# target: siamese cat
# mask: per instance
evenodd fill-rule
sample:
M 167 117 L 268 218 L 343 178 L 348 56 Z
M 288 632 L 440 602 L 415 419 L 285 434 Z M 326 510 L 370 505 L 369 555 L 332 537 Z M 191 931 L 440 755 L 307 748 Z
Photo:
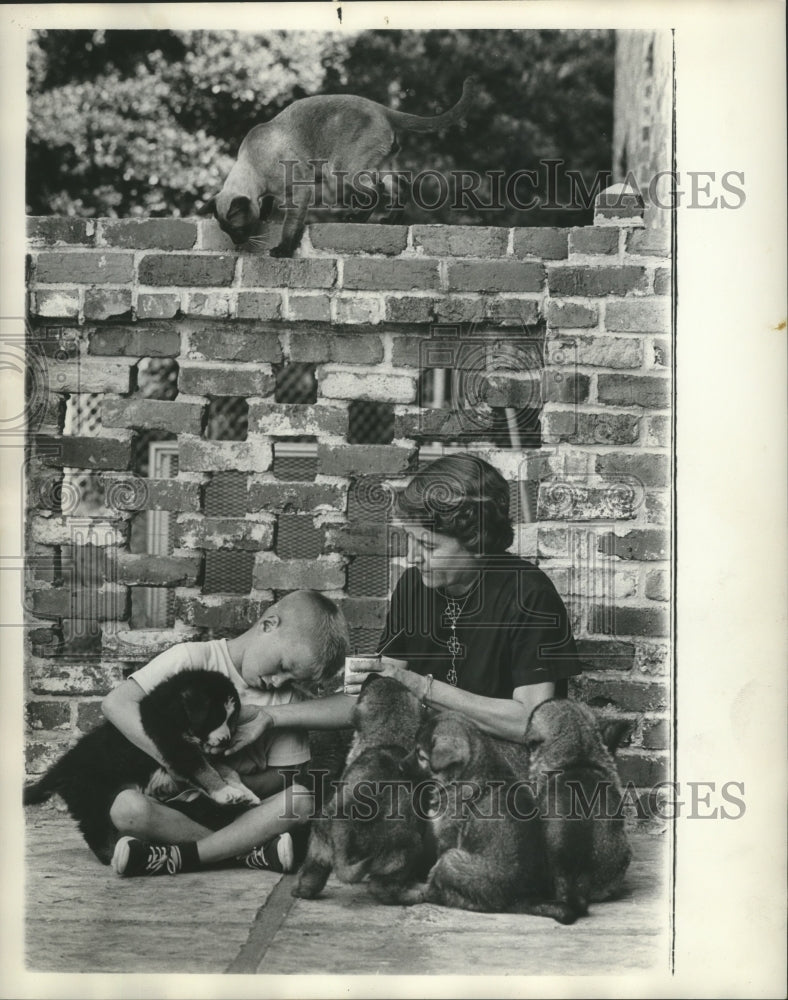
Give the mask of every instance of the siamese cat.
M 363 172 L 373 188 L 366 187 L 367 194 L 387 196 L 390 205 L 401 205 L 408 192 L 405 179 L 374 181 L 374 173 L 383 161 L 398 149 L 397 131 L 424 133 L 436 131 L 460 121 L 471 100 L 472 78 L 467 78 L 459 101 L 443 114 L 428 118 L 396 111 L 368 99 L 351 95 L 319 95 L 295 101 L 269 122 L 254 126 L 243 140 L 236 160 L 219 194 L 202 208 L 199 214 L 214 214 L 221 228 L 238 245 L 245 243 L 254 233 L 259 222 L 268 218 L 276 205 L 285 209 L 281 241 L 269 253 L 275 257 L 291 257 L 300 242 L 308 208 L 346 203 L 347 186 Z M 356 213 L 356 219 L 368 218 L 375 204 L 371 197 L 372 209 Z

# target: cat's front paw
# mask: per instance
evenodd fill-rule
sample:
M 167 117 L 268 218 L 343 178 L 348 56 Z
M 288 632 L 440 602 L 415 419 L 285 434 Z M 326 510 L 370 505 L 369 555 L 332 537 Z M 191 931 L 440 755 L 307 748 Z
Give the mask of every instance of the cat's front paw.
M 285 245 L 280 243 L 269 251 L 271 257 L 278 258 L 287 258 L 292 257 L 293 250 Z

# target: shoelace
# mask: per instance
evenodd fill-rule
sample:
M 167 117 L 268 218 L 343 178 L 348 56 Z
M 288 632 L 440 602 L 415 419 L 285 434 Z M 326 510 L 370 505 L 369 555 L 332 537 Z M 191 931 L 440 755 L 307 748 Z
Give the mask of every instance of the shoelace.
M 146 862 L 146 871 L 156 873 L 164 866 L 169 874 L 175 874 L 180 871 L 181 865 L 180 851 L 176 846 L 168 847 L 153 845 L 150 848 L 150 853 Z
M 256 848 L 247 856 L 246 861 L 247 866 L 254 868 L 260 868 L 269 869 L 270 866 L 265 857 L 264 847 Z

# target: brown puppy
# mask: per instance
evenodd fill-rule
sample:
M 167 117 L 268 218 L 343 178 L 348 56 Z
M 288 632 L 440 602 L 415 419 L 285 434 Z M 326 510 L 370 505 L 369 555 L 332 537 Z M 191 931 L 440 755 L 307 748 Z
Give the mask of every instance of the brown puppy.
M 553 896 L 556 900 L 569 906 L 578 915 L 586 914 L 589 901 L 600 901 L 611 898 L 620 890 L 631 855 L 623 818 L 620 814 L 622 788 L 609 746 L 622 737 L 620 729 L 608 736 L 606 745 L 594 714 L 586 706 L 567 699 L 549 699 L 533 709 L 524 740 L 530 754 L 530 775 L 537 797 Z
M 351 95 L 322 95 L 295 101 L 269 122 L 254 126 L 242 142 L 236 161 L 219 194 L 201 209 L 201 214 L 214 213 L 221 227 L 237 245 L 247 241 L 276 205 L 286 208 L 280 243 L 269 252 L 276 257 L 291 257 L 301 240 L 308 208 L 335 205 L 350 191 L 363 192 L 373 208 L 376 194 L 386 194 L 396 202 L 393 190 L 383 191 L 372 175 L 398 147 L 396 131 L 432 132 L 459 121 L 470 100 L 470 80 L 466 80 L 459 103 L 440 116 L 428 118 L 398 112 L 365 98 Z
M 393 679 L 372 674 L 364 682 L 352 715 L 356 732 L 341 779 L 321 815 L 313 821 L 306 857 L 292 895 L 311 899 L 320 894 L 333 868 L 340 881 L 354 884 L 367 878 L 369 891 L 384 903 L 400 903 L 402 892 L 424 874 L 422 836 L 424 824 L 413 811 L 413 784 L 402 776 L 401 761 L 414 744 L 420 713 L 418 701 L 405 687 Z
M 541 833 L 535 803 L 527 784 L 518 780 L 493 739 L 482 732 L 473 722 L 458 714 L 445 712 L 424 724 L 418 735 L 414 761 L 422 773 L 434 779 L 436 798 L 432 810 L 431 822 L 439 856 L 429 875 L 427 885 L 411 891 L 403 901 L 413 902 L 424 901 L 471 910 L 520 912 L 551 917 L 565 924 L 575 919 L 570 907 L 543 901 L 548 889 L 541 845 Z

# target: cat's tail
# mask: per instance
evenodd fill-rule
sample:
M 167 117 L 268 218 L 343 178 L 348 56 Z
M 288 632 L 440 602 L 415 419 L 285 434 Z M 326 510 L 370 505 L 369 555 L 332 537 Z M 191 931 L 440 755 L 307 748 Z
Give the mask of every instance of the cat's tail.
M 469 77 L 464 81 L 462 94 L 457 104 L 441 115 L 429 118 L 400 112 L 390 109 L 385 109 L 388 120 L 396 129 L 415 132 L 433 132 L 460 121 L 473 99 L 474 83 L 474 77 Z

